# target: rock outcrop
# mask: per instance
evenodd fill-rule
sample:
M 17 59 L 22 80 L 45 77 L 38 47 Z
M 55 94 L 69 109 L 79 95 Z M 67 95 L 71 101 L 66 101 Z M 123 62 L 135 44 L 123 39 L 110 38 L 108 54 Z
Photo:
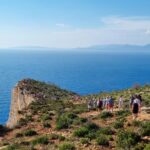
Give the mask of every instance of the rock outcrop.
M 19 112 L 28 107 L 33 101 L 37 101 L 42 104 L 43 103 L 44 103 L 48 100 L 59 100 L 68 97 L 66 98 L 70 97 L 69 98 L 76 95 L 75 93 L 65 90 L 60 88 L 55 85 L 42 82 L 31 79 L 26 79 L 19 81 L 12 91 L 12 96 L 10 112 L 8 121 L 6 125 L 7 125 L 7 127 L 11 128 L 15 127 L 22 116 Z
M 22 90 L 18 84 L 17 86 L 13 88 L 12 93 L 11 107 L 10 110 L 9 117 L 8 121 L 6 125 L 8 126 L 6 127 L 12 128 L 16 126 L 18 121 L 19 121 L 20 117 L 19 111 L 21 111 L 27 107 L 31 102 L 35 101 L 35 98 L 31 95 L 27 94 L 24 90 L 23 88 Z

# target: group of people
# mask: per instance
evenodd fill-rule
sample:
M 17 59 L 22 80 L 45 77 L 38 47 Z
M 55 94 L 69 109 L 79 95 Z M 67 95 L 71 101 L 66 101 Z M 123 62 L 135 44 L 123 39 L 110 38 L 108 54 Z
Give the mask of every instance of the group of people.
M 113 111 L 114 103 L 114 99 L 110 96 L 109 96 L 105 98 L 100 99 L 102 98 L 96 99 L 92 99 L 88 101 L 88 109 L 89 111 L 93 109 L 98 109 L 98 111 L 100 111 L 104 109 L 111 111 Z
M 88 109 L 89 111 L 95 109 L 97 109 L 99 111 L 105 110 L 113 112 L 114 104 L 114 100 L 112 96 L 106 96 L 108 97 L 98 98 L 99 99 L 94 98 L 90 99 L 87 104 Z M 138 117 L 138 113 L 140 112 L 142 102 L 142 98 L 140 94 L 135 94 L 137 95 L 131 95 L 130 100 L 130 104 L 129 104 L 131 112 L 132 110 L 133 117 L 134 119 Z M 125 98 L 121 95 L 118 100 L 117 105 L 114 106 L 119 108 L 117 109 L 119 110 L 124 110 L 125 108 L 124 99 Z

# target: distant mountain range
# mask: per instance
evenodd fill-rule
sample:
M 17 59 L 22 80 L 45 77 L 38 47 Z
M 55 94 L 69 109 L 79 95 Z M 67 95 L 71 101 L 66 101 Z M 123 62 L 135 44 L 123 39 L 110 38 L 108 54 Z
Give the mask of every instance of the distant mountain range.
M 20 50 L 18 49 L 27 50 L 52 50 L 50 51 L 55 50 L 62 50 L 66 51 L 64 50 L 68 51 L 70 50 L 71 51 L 82 51 L 80 50 L 85 51 L 109 51 L 107 52 L 112 51 L 126 52 L 131 51 L 131 52 L 138 51 L 142 52 L 143 51 L 150 51 L 150 44 L 147 45 L 98 45 L 87 47 L 71 48 L 55 48 L 49 47 L 33 46 L 17 47 L 7 48 L 9 49 Z
M 150 51 L 150 44 L 146 45 L 101 45 L 93 46 L 86 48 L 83 49 L 90 49 L 93 50 L 91 49 L 95 50 L 110 51 Z

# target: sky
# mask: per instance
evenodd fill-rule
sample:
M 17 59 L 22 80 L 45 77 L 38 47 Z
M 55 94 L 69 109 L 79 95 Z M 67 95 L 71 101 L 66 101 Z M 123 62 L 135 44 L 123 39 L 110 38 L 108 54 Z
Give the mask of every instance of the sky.
M 0 48 L 34 46 L 62 48 L 88 47 L 94 45 L 120 44 L 124 44 L 141 45 L 150 44 L 150 0 L 0 0 Z

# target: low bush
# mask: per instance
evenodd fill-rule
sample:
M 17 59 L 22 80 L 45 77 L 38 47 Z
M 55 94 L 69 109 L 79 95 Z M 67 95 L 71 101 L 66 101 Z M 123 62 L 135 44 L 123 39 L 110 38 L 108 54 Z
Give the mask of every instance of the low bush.
M 117 138 L 116 143 L 117 147 L 124 149 L 131 149 L 133 147 L 140 141 L 141 137 L 136 133 L 129 131 L 121 131 L 117 134 Z
M 63 141 L 67 138 L 63 137 L 65 136 L 59 135 L 58 139 L 60 140 L 58 141 Z
M 94 123 L 89 123 L 86 125 L 85 126 L 89 131 L 90 132 L 97 131 L 99 128 L 99 126 Z
M 98 145 L 109 146 L 109 142 L 106 136 L 104 135 L 100 135 L 96 140 L 96 142 Z
M 80 144 L 89 144 L 89 139 L 87 138 L 81 138 L 80 142 L 82 143 Z
M 145 148 L 143 149 L 146 150 L 150 150 L 150 144 L 146 144 Z
M 44 121 L 51 120 L 51 116 L 48 114 L 44 114 L 41 116 L 41 120 Z
M 33 119 L 31 115 L 27 115 L 26 114 L 25 119 L 27 122 L 33 121 Z
M 95 123 L 90 123 L 86 124 L 86 125 L 82 127 L 77 129 L 77 130 L 74 131 L 74 136 L 81 137 L 86 137 L 90 139 L 94 139 L 96 137 L 96 133 L 99 129 L 99 125 L 98 127 Z
M 50 133 L 49 139 L 51 140 L 55 140 L 59 138 L 59 135 L 57 134 L 52 133 L 51 135 Z
M 9 145 L 7 148 L 7 150 L 16 150 L 18 147 L 18 145 L 14 144 L 13 145 Z
M 88 110 L 86 104 L 76 104 L 78 105 L 74 105 L 73 111 L 75 114 L 79 114 L 85 112 L 89 111 Z
M 57 119 L 56 124 L 56 129 L 61 130 L 59 129 L 64 129 L 69 128 L 72 123 L 72 120 L 65 117 L 66 116 L 61 116 Z
M 127 116 L 131 114 L 131 112 L 127 110 L 122 110 L 115 112 L 115 115 L 118 116 L 123 116 L 123 117 Z
M 97 135 L 103 134 L 106 135 L 112 135 L 114 133 L 110 127 L 104 127 L 106 128 L 101 128 L 97 131 Z
M 102 119 L 105 119 L 113 117 L 113 114 L 110 112 L 105 111 L 107 112 L 103 112 L 98 116 Z
M 65 129 L 71 127 L 71 126 L 76 119 L 80 119 L 79 118 L 76 114 L 72 113 L 65 113 L 63 114 L 57 118 L 56 125 L 56 129 L 60 130 L 61 129 Z
M 134 127 L 138 127 L 142 126 L 142 122 L 140 121 L 134 120 L 132 123 L 132 124 Z
M 78 118 L 74 120 L 73 124 L 75 125 L 79 125 L 83 124 L 87 122 L 87 119 L 85 118 Z
M 124 122 L 120 120 L 115 122 L 114 121 L 113 127 L 116 129 L 123 128 L 124 126 Z
M 86 139 L 87 138 L 91 140 L 96 138 L 96 132 L 90 132 L 86 135 Z
M 23 137 L 23 134 L 21 133 L 16 133 L 15 137 L 18 138 Z
M 33 145 L 42 144 L 47 145 L 49 142 L 49 140 L 47 136 L 41 136 L 43 137 L 39 137 L 33 140 L 32 143 Z
M 88 135 L 89 131 L 86 127 L 82 127 L 74 131 L 74 136 L 79 137 L 86 137 L 84 136 Z
M 49 135 L 49 139 L 52 140 L 57 140 L 57 139 L 61 141 L 64 141 L 65 139 L 65 137 L 61 135 L 53 133 Z
M 24 132 L 25 137 L 26 136 L 32 136 L 37 135 L 37 132 L 31 129 Z
M 43 125 L 44 128 L 51 128 L 51 126 L 49 122 L 44 122 Z
M 19 126 L 23 126 L 27 125 L 28 121 L 24 118 L 20 118 L 20 119 L 17 124 L 18 128 Z
M 75 150 L 75 148 L 74 144 L 69 143 L 65 143 L 59 146 L 59 150 Z
M 141 132 L 142 136 L 150 136 L 150 122 L 144 122 L 142 125 Z
M 142 143 L 138 143 L 138 144 L 134 146 L 133 150 L 143 150 L 144 148 L 144 144 Z

